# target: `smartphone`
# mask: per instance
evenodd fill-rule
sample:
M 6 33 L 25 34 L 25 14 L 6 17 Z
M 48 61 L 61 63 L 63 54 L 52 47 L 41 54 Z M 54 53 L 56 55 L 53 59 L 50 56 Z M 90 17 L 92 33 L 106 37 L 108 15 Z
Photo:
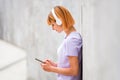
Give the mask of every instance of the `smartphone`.
M 36 58 L 34 59 L 42 63 L 46 63 L 45 62 Z

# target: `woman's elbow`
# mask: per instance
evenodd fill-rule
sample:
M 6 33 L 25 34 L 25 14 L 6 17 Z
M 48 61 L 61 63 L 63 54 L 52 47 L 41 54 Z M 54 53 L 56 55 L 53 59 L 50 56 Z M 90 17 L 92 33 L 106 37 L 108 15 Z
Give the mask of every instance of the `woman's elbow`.
M 78 70 L 75 71 L 74 69 L 72 72 L 72 76 L 78 76 L 79 72 Z

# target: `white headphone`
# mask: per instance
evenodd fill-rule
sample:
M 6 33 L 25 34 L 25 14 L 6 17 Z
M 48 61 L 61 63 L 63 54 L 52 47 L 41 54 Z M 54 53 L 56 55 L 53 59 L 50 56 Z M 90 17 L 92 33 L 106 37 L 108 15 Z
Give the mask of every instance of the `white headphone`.
M 62 24 L 61 20 L 57 17 L 54 11 L 54 8 L 52 8 L 52 12 L 53 16 L 56 20 L 56 22 L 59 26 L 60 25 Z

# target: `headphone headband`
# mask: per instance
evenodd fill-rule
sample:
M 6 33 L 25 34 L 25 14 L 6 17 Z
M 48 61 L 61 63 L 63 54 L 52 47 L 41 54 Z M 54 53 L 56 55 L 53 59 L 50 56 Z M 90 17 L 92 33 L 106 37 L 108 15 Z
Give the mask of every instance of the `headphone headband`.
M 52 8 L 52 13 L 54 18 L 56 19 L 56 23 L 59 25 L 63 24 L 62 23 L 60 19 L 59 19 L 55 13 L 54 8 Z

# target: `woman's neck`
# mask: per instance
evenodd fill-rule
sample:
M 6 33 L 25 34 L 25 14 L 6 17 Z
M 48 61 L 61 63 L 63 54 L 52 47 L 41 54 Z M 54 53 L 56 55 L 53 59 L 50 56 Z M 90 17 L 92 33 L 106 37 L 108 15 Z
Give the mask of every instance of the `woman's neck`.
M 66 35 L 66 38 L 71 32 L 75 32 L 77 30 L 73 27 L 71 27 L 71 28 L 65 31 Z

